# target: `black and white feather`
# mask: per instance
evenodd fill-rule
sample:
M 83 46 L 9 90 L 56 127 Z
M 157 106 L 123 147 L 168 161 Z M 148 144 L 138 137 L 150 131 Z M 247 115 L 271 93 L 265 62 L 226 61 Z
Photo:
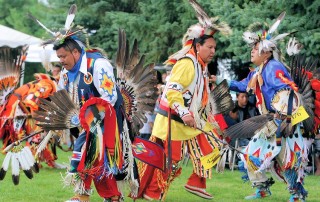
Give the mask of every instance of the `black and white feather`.
M 74 3 L 70 8 L 67 16 L 64 29 L 66 30 L 70 30 L 71 28 L 71 26 L 74 20 L 76 12 L 77 12 L 77 7 Z
M 300 43 L 299 42 L 299 41 L 294 38 L 296 37 L 291 37 L 288 42 L 286 49 L 288 55 L 291 56 L 297 55 L 301 50 L 303 47 L 304 46 Z
M 277 18 L 276 20 L 270 28 L 269 27 L 268 34 L 271 34 L 276 31 L 276 30 L 284 18 L 286 13 L 284 12 L 282 12 Z
M 44 43 L 43 41 L 43 45 L 51 44 L 55 44 L 60 43 L 66 38 L 79 32 L 83 30 L 83 28 L 74 29 L 73 26 L 73 22 L 75 17 L 76 11 L 77 13 L 77 8 L 76 4 L 74 4 L 70 6 L 66 19 L 64 27 L 60 30 L 56 32 L 53 31 L 48 28 L 35 17 L 31 14 L 29 12 L 28 17 L 34 21 L 44 29 L 50 34 L 52 38 L 47 40 Z
M 35 160 L 29 147 L 23 147 L 19 145 L 14 147 L 8 152 L 7 151 L 6 157 L 5 157 L 0 170 L 0 180 L 4 179 L 9 167 L 11 162 L 11 168 L 12 180 L 15 185 L 19 185 L 20 175 L 20 169 L 22 169 L 25 174 L 29 179 L 33 179 L 33 172 L 39 173 L 39 167 Z

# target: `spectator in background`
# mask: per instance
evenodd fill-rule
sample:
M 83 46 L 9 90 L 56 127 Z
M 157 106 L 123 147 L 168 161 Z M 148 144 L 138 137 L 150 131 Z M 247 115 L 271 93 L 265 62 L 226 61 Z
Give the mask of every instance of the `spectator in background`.
M 237 96 L 237 100 L 235 106 L 238 110 L 237 109 L 238 113 L 237 121 L 238 123 L 242 121 L 250 118 L 259 114 L 257 108 L 250 103 L 247 101 L 249 101 L 249 97 L 247 92 L 241 92 L 236 94 Z M 240 138 L 239 141 L 239 145 L 237 146 L 244 146 L 248 145 L 249 141 L 249 139 L 244 138 Z
M 150 112 L 146 112 L 148 113 L 145 113 L 146 118 L 147 116 L 147 121 L 139 131 L 140 135 L 140 137 L 148 140 L 150 138 L 153 126 L 153 125 L 155 118 L 155 114 Z
M 224 115 L 224 118 L 228 126 L 229 127 L 235 124 L 259 114 L 257 108 L 249 102 L 249 97 L 247 92 L 240 92 L 236 94 L 237 101 L 236 99 L 235 107 L 231 112 L 230 110 L 229 114 Z M 245 146 L 249 143 L 249 139 L 243 138 L 239 138 L 239 142 L 238 146 Z M 233 146 L 235 145 L 235 140 L 233 139 L 230 144 Z
M 61 64 L 57 63 L 52 67 L 51 72 L 51 73 L 55 80 L 56 79 L 58 81 L 59 81 L 60 75 L 60 71 L 61 73 L 62 68 Z
M 165 84 L 166 83 L 166 79 L 168 75 L 165 71 L 162 75 L 162 83 Z
M 227 114 L 224 115 L 224 119 L 228 127 L 229 127 L 238 123 L 238 109 L 236 106 L 234 109 Z

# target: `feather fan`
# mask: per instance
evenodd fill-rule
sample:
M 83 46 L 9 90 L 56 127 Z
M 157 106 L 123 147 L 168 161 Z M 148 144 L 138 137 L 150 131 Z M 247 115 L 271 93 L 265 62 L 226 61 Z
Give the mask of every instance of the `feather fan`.
M 250 138 L 254 136 L 255 131 L 263 127 L 269 121 L 273 119 L 273 115 L 271 114 L 264 114 L 266 115 L 255 116 L 251 118 L 247 119 L 228 128 L 224 131 L 224 134 L 232 138 Z
M 223 80 L 220 84 L 215 87 L 211 94 L 210 94 L 213 100 L 214 106 L 214 110 L 213 110 L 215 114 L 225 113 L 231 111 L 234 107 L 234 103 L 231 96 L 228 85 L 226 80 Z
M 66 90 L 59 91 L 50 96 L 51 102 L 44 99 L 40 99 L 39 107 L 44 111 L 34 111 L 33 118 L 38 121 L 37 125 L 42 127 L 45 131 L 52 130 L 58 130 L 72 128 L 79 126 L 80 122 L 79 121 L 79 110 L 77 106 L 73 103 Z

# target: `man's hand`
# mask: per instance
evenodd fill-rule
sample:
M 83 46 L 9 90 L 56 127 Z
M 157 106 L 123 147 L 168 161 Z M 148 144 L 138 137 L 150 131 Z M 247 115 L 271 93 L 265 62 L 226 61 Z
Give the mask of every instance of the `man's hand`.
M 193 116 L 191 115 L 187 115 L 183 117 L 182 118 L 182 119 L 185 125 L 195 128 L 197 127 L 196 124 L 196 123 Z

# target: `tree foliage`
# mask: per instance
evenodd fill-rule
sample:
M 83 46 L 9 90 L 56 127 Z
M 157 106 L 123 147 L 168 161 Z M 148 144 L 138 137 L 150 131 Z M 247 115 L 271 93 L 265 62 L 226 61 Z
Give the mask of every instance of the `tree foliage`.
M 37 26 L 32 21 L 27 18 L 27 13 L 31 13 L 36 16 L 40 19 L 45 18 L 46 15 L 49 8 L 44 5 L 45 4 L 40 3 L 36 0 L 0 0 L 0 24 L 7 26 L 25 33 L 40 37 L 44 35 L 45 31 Z

